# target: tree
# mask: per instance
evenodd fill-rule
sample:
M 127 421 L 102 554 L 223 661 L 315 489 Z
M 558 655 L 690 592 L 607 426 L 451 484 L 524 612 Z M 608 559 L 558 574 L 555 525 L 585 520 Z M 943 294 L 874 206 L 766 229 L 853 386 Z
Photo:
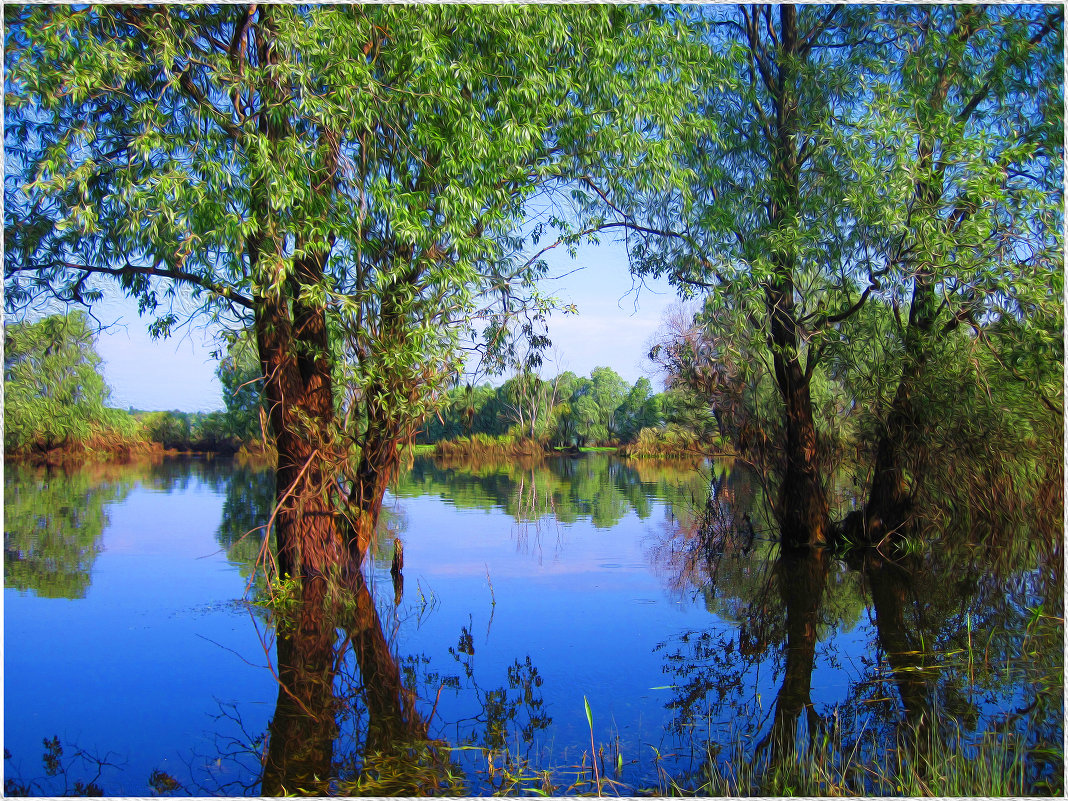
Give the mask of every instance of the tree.
M 615 415 L 618 422 L 619 435 L 622 440 L 631 441 L 641 429 L 656 426 L 662 422 L 659 399 L 652 391 L 652 385 L 646 377 L 640 377 L 628 392 L 625 399 L 616 410 Z
M 861 100 L 863 89 L 857 79 L 863 50 L 855 46 L 866 34 L 857 24 L 858 8 L 783 5 L 706 10 L 709 74 L 701 84 L 701 111 L 715 123 L 696 129 L 686 142 L 684 160 L 696 173 L 692 195 L 667 191 L 628 200 L 613 196 L 616 209 L 635 233 L 630 250 L 633 270 L 641 274 L 666 275 L 686 293 L 708 293 L 711 314 L 726 312 L 733 316 L 732 330 L 759 332 L 769 352 L 781 423 L 782 464 L 776 510 L 785 543 L 820 544 L 830 536 L 829 506 L 819 464 L 811 384 L 834 326 L 853 313 L 870 290 L 859 291 L 858 281 L 866 274 L 874 282 L 878 267 L 870 261 L 845 198 L 856 169 L 856 153 L 845 145 L 850 127 L 842 124 Z
M 682 93 L 658 80 L 675 34 L 654 9 L 510 6 L 259 6 L 77 7 L 6 8 L 6 147 L 11 167 L 5 185 L 6 302 L 13 310 L 47 295 L 89 304 L 99 301 L 108 278 L 153 317 L 152 332 L 163 335 L 181 320 L 176 305 L 184 299 L 215 318 L 255 334 L 270 428 L 277 447 L 275 530 L 282 572 L 322 572 L 366 551 L 402 443 L 440 402 L 459 365 L 456 345 L 482 310 L 487 342 L 502 347 L 507 318 L 522 307 L 522 289 L 543 265 L 515 257 L 525 243 L 513 235 L 534 193 L 573 177 L 593 161 L 658 176 L 669 162 L 645 146 L 649 118 L 672 122 Z
M 1021 328 L 1031 330 L 1029 352 L 1040 357 L 1023 373 L 1007 368 L 1057 420 L 1051 429 L 1062 430 L 1062 380 L 1037 365 L 1063 362 L 1063 9 L 1055 6 L 988 9 L 977 6 L 886 10 L 878 25 L 895 44 L 891 69 L 878 77 L 873 105 L 872 149 L 891 154 L 879 167 L 893 180 L 875 181 L 881 200 L 876 224 L 886 253 L 891 304 L 908 306 L 908 316 L 896 328 L 901 357 L 892 398 L 883 422 L 865 520 L 867 535 L 876 540 L 903 527 L 915 491 L 916 455 L 926 450 L 922 444 L 937 427 L 931 404 L 924 402 L 940 372 L 953 374 L 961 361 L 946 363 L 945 356 L 960 352 L 959 328 L 971 329 L 963 363 L 989 361 L 990 354 L 1005 369 L 1004 357 L 1019 350 Z
M 177 410 L 150 412 L 144 415 L 141 422 L 146 436 L 152 441 L 160 443 L 165 449 L 187 450 L 191 449 L 193 436 L 192 415 Z
M 55 315 L 33 322 L 14 323 L 5 327 L 4 391 L 4 444 L 6 452 L 21 453 L 65 447 L 101 445 L 106 436 L 128 441 L 135 436 L 136 424 L 125 412 L 106 406 L 111 394 L 100 372 L 101 360 L 95 350 L 94 337 L 85 313 L 73 312 L 66 315 Z
M 535 370 L 528 368 L 511 378 L 502 385 L 500 392 L 504 402 L 504 413 L 507 419 L 515 425 L 520 436 L 529 439 L 538 439 L 548 430 L 557 401 L 558 378 L 551 381 L 543 380 Z

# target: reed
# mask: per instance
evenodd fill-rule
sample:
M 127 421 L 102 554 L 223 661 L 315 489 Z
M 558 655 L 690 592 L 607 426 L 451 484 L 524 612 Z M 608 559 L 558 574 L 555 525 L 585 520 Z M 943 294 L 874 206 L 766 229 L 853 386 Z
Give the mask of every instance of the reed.
M 678 776 L 657 790 L 663 794 L 727 796 L 900 796 L 923 797 L 1061 795 L 1063 786 L 1062 770 L 1053 769 L 1038 775 L 1027 766 L 1040 755 L 1040 748 L 1028 748 L 1013 732 L 987 733 L 976 741 L 970 741 L 955 727 L 941 734 L 904 727 L 892 738 L 878 742 L 846 741 L 836 734 L 817 735 L 807 747 L 801 747 L 777 762 L 756 758 L 746 746 L 746 739 L 738 735 L 729 746 L 711 745 L 703 775 L 687 781 Z
M 697 455 L 704 455 L 709 445 L 703 442 L 692 432 L 677 426 L 669 425 L 662 428 L 643 428 L 633 442 L 621 446 L 617 451 L 618 455 L 627 458 L 691 458 Z
M 468 459 L 485 461 L 495 459 L 522 457 L 543 457 L 548 451 L 546 443 L 540 440 L 525 438 L 517 438 L 510 435 L 494 436 L 483 434 L 475 434 L 469 437 L 461 437 L 454 440 L 441 441 L 434 446 L 433 455 L 437 458 L 445 460 Z

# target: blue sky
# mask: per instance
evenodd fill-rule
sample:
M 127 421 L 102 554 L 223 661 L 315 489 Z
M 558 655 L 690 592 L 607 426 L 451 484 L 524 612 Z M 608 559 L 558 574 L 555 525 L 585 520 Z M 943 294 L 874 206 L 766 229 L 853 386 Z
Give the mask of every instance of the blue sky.
M 667 281 L 652 281 L 635 296 L 624 247 L 616 242 L 582 246 L 573 261 L 564 251 L 547 254 L 551 275 L 571 274 L 544 284 L 543 291 L 578 306 L 579 315 L 556 314 L 551 318 L 549 335 L 554 345 L 541 372 L 548 376 L 567 370 L 586 376 L 595 366 L 610 366 L 631 383 L 644 374 L 660 387 L 644 357 L 665 308 L 677 300 Z M 98 336 L 97 349 L 104 361 L 104 375 L 112 390 L 112 405 L 155 410 L 205 411 L 223 408 L 220 385 L 215 375 L 214 334 L 196 323 L 177 330 L 169 340 L 153 341 L 146 332 L 146 322 L 138 318 L 135 304 L 115 301 L 99 306 L 95 315 L 109 327 Z

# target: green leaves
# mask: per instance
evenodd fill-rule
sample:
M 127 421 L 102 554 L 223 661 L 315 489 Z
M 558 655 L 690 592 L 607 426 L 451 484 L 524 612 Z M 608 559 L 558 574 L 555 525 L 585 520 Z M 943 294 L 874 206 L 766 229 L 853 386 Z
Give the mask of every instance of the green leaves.
M 60 447 L 81 448 L 99 444 L 106 435 L 113 440 L 134 439 L 136 423 L 124 412 L 107 407 L 110 392 L 99 371 L 100 364 L 87 318 L 82 312 L 75 313 L 47 317 L 35 322 L 12 323 L 5 327 L 4 396 L 5 415 L 4 444 L 6 452 L 23 453 Z

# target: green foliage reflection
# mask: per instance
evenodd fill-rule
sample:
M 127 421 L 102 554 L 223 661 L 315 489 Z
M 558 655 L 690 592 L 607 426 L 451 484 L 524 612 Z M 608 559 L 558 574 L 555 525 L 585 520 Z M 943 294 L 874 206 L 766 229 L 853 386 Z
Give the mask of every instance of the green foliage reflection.
M 708 481 L 694 463 L 661 464 L 629 463 L 604 455 L 592 454 L 575 459 L 565 457 L 505 462 L 453 462 L 416 458 L 411 469 L 398 478 L 395 493 L 400 498 L 424 495 L 438 495 L 460 508 L 498 509 L 514 517 L 519 522 L 531 522 L 550 516 L 563 524 L 587 518 L 598 528 L 610 528 L 631 512 L 645 520 L 652 512 L 652 500 L 670 503 L 678 511 L 703 504 Z
M 126 498 L 136 479 L 136 474 L 130 466 L 97 465 L 70 472 L 50 468 L 9 465 L 5 467 L 4 498 L 4 558 L 5 586 L 49 598 L 83 598 L 90 584 L 92 567 L 101 549 L 99 541 L 108 520 L 107 507 Z

